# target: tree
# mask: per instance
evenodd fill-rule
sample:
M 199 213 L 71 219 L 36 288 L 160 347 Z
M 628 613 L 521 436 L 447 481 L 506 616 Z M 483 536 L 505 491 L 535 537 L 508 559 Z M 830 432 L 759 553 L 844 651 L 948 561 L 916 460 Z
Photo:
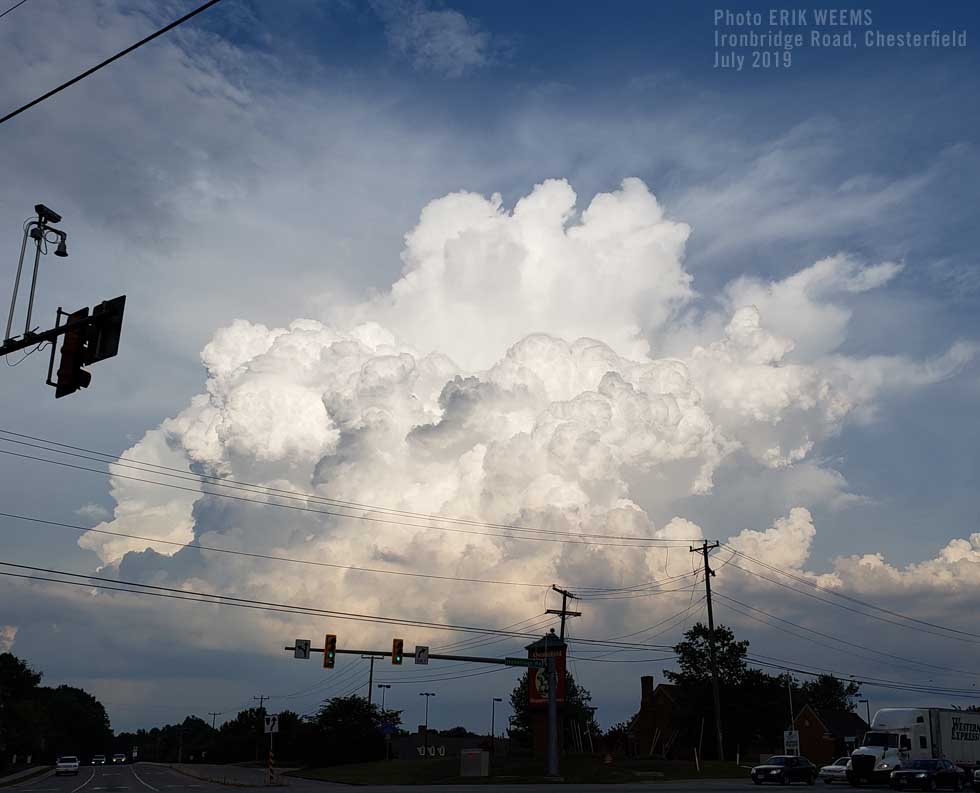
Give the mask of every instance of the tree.
M 699 622 L 684 634 L 685 640 L 674 646 L 680 672 L 664 670 L 665 678 L 673 683 L 686 687 L 711 683 L 711 668 L 709 650 L 709 639 L 711 632 L 707 626 Z M 744 677 L 747 669 L 745 659 L 749 645 L 749 641 L 736 641 L 734 634 L 729 628 L 719 624 L 714 630 L 714 647 L 719 683 L 723 685 L 738 685 Z
M 860 696 L 860 686 L 854 681 L 843 681 L 831 675 L 821 675 L 816 678 L 805 682 L 801 684 L 799 693 L 801 701 L 816 709 L 832 710 L 853 712 L 856 704 L 854 700 Z
M 382 759 L 385 755 L 384 734 L 381 727 L 387 722 L 393 723 L 387 714 L 383 717 L 379 706 L 358 695 L 336 697 L 324 702 L 315 718 L 315 724 L 326 765 L 361 762 Z
M 565 692 L 565 702 L 561 710 L 561 718 L 566 725 L 572 721 L 584 727 L 590 732 L 597 735 L 602 733 L 594 717 L 595 710 L 591 707 L 591 693 L 576 682 L 572 674 L 566 671 Z M 509 700 L 513 711 L 509 721 L 508 735 L 515 744 L 526 746 L 530 745 L 531 737 L 531 727 L 529 693 L 529 678 L 527 674 L 521 676 L 511 693 Z

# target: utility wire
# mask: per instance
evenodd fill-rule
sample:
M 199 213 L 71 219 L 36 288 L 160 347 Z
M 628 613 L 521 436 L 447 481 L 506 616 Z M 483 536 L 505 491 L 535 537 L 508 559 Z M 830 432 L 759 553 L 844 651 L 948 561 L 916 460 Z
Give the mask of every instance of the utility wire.
M 522 529 L 539 533 L 554 534 L 560 536 L 534 536 L 475 531 L 461 528 L 412 523 L 367 515 L 357 515 L 297 505 L 271 502 L 216 491 L 193 488 L 122 474 L 109 472 L 56 460 L 0 449 L 1 454 L 103 475 L 171 488 L 200 495 L 216 496 L 242 502 L 296 511 L 412 528 L 491 537 L 517 541 L 551 542 L 561 544 L 578 544 L 607 547 L 628 547 L 649 548 L 664 547 L 647 544 L 654 542 L 674 542 L 682 545 L 686 542 L 654 538 L 617 537 L 612 535 L 580 534 L 539 529 Z M 640 542 L 600 542 L 589 538 L 600 537 L 615 539 L 643 540 Z M 573 537 L 585 539 L 569 539 Z
M 867 660 L 881 662 L 887 659 L 903 662 L 900 668 L 919 673 L 928 670 L 933 670 L 980 677 L 980 673 L 931 664 L 891 653 L 878 650 L 813 629 L 776 616 L 770 613 L 719 592 L 713 592 L 721 599 L 758 613 L 777 622 L 794 627 L 806 633 L 800 634 L 787 630 L 787 633 L 812 642 L 828 649 L 833 649 Z M 833 648 L 807 634 L 812 634 L 834 642 L 881 656 L 883 658 L 874 658 L 862 653 L 857 653 L 840 648 Z M 751 615 L 729 606 L 730 609 L 752 619 L 758 619 Z M 769 624 L 762 620 L 757 620 L 764 624 Z
M 83 579 L 83 581 L 73 581 L 0 571 L 0 575 L 99 589 L 221 605 L 227 605 L 249 609 L 300 615 L 327 616 L 345 620 L 426 628 L 467 633 L 504 635 L 516 638 L 540 638 L 535 634 L 514 632 L 497 629 L 455 625 L 422 620 L 388 617 L 322 609 L 306 606 L 265 601 L 234 596 L 146 584 L 60 570 L 0 561 L 0 566 Z M 576 638 L 575 642 L 590 645 L 612 647 L 631 647 L 662 650 L 673 649 L 669 647 L 639 643 L 617 642 L 588 638 Z
M 910 621 L 920 625 L 937 629 L 964 636 L 980 639 L 980 634 L 970 632 L 915 618 L 900 613 L 819 585 L 804 577 L 777 567 L 771 564 L 748 555 L 727 544 L 724 545 L 729 548 L 737 555 L 772 571 L 815 589 L 821 592 L 891 616 Z
M 830 600 L 802 590 L 780 581 L 766 576 L 756 571 L 749 570 L 731 562 L 730 566 L 747 574 L 767 581 L 781 587 L 817 601 L 872 619 L 896 626 L 905 629 L 912 629 L 942 638 L 973 644 L 980 644 L 980 641 L 965 637 L 975 634 L 968 634 L 964 636 L 947 634 L 921 627 L 914 626 L 874 614 Z M 944 630 L 951 630 L 939 626 L 935 626 Z M 966 632 L 956 631 L 957 634 Z
M 2 18 L 28 1 L 26 0 L 20 0 L 6 10 L 0 13 L 0 18 Z
M 185 15 L 114 55 L 30 102 L 0 118 L 0 125 L 36 105 L 55 95 L 85 78 L 183 23 L 219 2 L 221 0 L 209 0 L 207 2 Z M 8 9 L 7 14 L 12 9 Z
M 304 565 L 376 574 L 390 575 L 443 581 L 544 589 L 550 589 L 550 585 L 531 582 L 473 578 L 407 571 L 402 571 L 326 562 L 203 545 L 197 541 L 185 543 L 141 535 L 106 530 L 0 511 L 0 516 L 45 525 L 68 529 L 82 533 L 91 533 L 136 540 L 153 544 L 162 544 L 183 549 L 188 549 Z M 642 586 L 656 585 L 666 583 L 671 579 L 646 582 Z M 680 591 L 659 589 L 642 596 L 664 592 Z M 680 578 L 690 576 L 686 574 Z
M 319 503 L 344 509 L 362 509 L 370 512 L 438 522 L 522 532 L 575 537 L 598 537 L 602 539 L 626 540 L 683 545 L 700 539 L 638 537 L 626 535 L 608 535 L 551 530 L 512 524 L 490 522 L 433 513 L 418 512 L 332 498 L 305 491 L 290 490 L 209 475 L 197 474 L 176 468 L 138 460 L 0 428 L 0 437 L 2 441 L 113 466 L 234 490 L 263 495 L 272 495 L 289 500 Z M 105 475 L 120 476 L 111 470 L 107 472 L 99 469 L 81 468 Z M 595 590 L 601 592 L 608 591 L 606 587 L 578 587 L 584 591 Z M 58 464 L 62 464 L 57 461 L 24 455 L 29 459 Z M 17 440 L 13 438 L 23 438 L 36 443 Z M 344 513 L 326 513 L 354 517 Z M 153 482 L 166 486 L 167 482 Z

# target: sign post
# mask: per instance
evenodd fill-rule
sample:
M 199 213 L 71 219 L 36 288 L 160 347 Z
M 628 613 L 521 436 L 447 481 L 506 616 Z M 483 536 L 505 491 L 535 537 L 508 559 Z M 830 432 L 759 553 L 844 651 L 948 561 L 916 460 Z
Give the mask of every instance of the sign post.
M 267 785 L 275 785 L 274 760 L 274 736 L 279 730 L 279 717 L 277 713 L 270 715 L 265 715 L 264 720 L 265 731 L 270 737 L 268 761 L 268 770 Z

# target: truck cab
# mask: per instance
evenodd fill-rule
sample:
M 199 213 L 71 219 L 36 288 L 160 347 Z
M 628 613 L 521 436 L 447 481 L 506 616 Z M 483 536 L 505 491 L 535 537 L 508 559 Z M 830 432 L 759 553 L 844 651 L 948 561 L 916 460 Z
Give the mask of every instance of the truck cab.
M 906 708 L 880 709 L 875 715 L 870 729 L 865 735 L 861 745 L 852 753 L 847 776 L 849 782 L 854 785 L 865 783 L 888 783 L 891 772 L 914 759 L 935 757 L 932 745 L 928 709 Z

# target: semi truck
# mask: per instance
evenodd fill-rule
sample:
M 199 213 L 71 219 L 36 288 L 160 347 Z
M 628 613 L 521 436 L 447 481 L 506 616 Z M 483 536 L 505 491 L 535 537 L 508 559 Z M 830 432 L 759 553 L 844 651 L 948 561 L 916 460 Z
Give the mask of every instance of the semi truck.
M 963 768 L 972 780 L 974 771 L 980 768 L 980 712 L 930 707 L 913 708 L 890 708 L 878 710 L 860 746 L 852 752 L 847 772 L 847 779 L 852 785 L 887 782 L 892 771 L 918 758 L 943 758 Z

